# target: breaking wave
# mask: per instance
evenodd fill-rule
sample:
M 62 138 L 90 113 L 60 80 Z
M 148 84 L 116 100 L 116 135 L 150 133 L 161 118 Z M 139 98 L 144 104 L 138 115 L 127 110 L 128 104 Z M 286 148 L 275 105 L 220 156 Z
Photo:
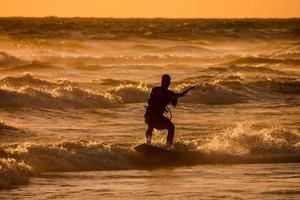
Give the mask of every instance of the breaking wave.
M 0 97 L 1 107 L 35 107 L 58 108 L 64 108 L 68 107 L 75 108 L 104 107 L 107 108 L 112 107 L 116 107 L 118 100 L 108 94 L 97 94 L 72 87 L 66 87 L 58 88 L 52 91 L 45 91 L 29 87 L 27 87 L 16 91 L 6 90 L 0 89 Z
M 116 107 L 119 100 L 107 93 L 99 94 L 88 90 L 82 89 L 71 83 L 62 81 L 52 82 L 35 78 L 30 74 L 26 74 L 22 76 L 17 78 L 13 77 L 6 77 L 0 80 L 1 87 L 0 90 L 0 101 L 2 107 L 44 107 L 55 108 L 74 107 L 78 108 L 99 107 Z
M 197 88 L 190 92 L 190 95 L 182 99 L 183 102 L 191 103 L 195 103 L 212 105 L 233 104 L 238 103 L 242 103 L 246 101 L 247 100 L 246 96 L 243 96 L 238 93 L 234 91 L 213 83 L 204 83 L 197 87 Z M 179 91 L 182 91 L 187 88 L 187 84 L 182 84 L 175 88 Z
M 266 90 L 270 90 L 276 92 L 284 94 L 292 94 L 299 95 L 300 93 L 300 80 L 298 79 L 289 79 L 277 80 L 270 78 L 267 79 L 255 82 L 255 85 L 261 87 L 265 88 Z
M 30 166 L 26 165 L 24 162 L 20 161 L 16 161 L 15 159 L 7 158 L 1 158 L 2 156 L 0 155 L 0 190 L 10 188 L 16 185 L 24 184 L 28 182 L 30 174 L 31 176 L 31 173 L 32 175 Z M 2 151 L 0 148 L 0 152 Z
M 200 147 L 208 152 L 214 152 L 225 153 L 229 155 L 239 155 L 258 156 L 264 159 L 264 156 L 277 156 L 282 158 L 297 155 L 294 159 L 300 161 L 300 135 L 296 132 L 289 131 L 278 127 L 267 127 L 261 126 L 254 124 L 245 123 L 239 125 L 233 129 L 228 129 L 211 137 L 208 142 Z
M 135 103 L 146 103 L 151 87 L 151 86 L 144 83 L 127 80 L 107 79 L 100 79 L 89 82 L 73 82 L 65 80 L 50 81 L 37 78 L 27 73 L 22 76 L 16 77 L 5 77 L 0 80 L 0 102 L 1 107 L 34 107 L 57 108 L 91 108 L 95 107 L 102 108 L 112 108 L 122 106 L 122 104 Z M 282 94 L 294 95 L 286 97 L 295 98 L 300 94 L 300 83 L 298 78 L 280 78 L 274 79 L 270 78 L 247 82 L 238 76 L 226 76 L 217 79 L 205 80 L 197 79 L 185 80 L 182 82 L 175 83 L 175 91 L 180 92 L 194 84 L 199 84 L 196 88 L 190 92 L 188 96 L 182 98 L 182 102 L 189 103 L 209 104 L 220 105 L 225 104 L 246 103 L 250 100 L 254 100 L 263 98 L 274 98 L 274 94 L 278 98 L 285 98 Z
M 17 183 L 26 181 L 27 177 L 31 174 L 43 172 L 59 172 L 82 171 L 143 169 L 180 166 L 204 164 L 243 163 L 257 163 L 300 162 L 300 135 L 295 132 L 286 130 L 279 127 L 262 127 L 254 125 L 242 124 L 232 129 L 228 129 L 207 138 L 189 140 L 185 139 L 180 139 L 175 143 L 172 153 L 164 155 L 145 155 L 137 152 L 133 149 L 134 145 L 125 143 L 121 144 L 110 144 L 93 141 L 74 141 L 62 142 L 54 144 L 44 144 L 26 143 L 15 145 L 9 145 L 1 150 L 0 186 L 4 188 Z
M 0 101 L 2 107 L 35 107 L 58 108 L 63 108 L 67 107 L 76 108 L 89 108 L 93 107 L 106 108 L 118 107 L 120 104 L 133 103 L 146 103 L 151 88 L 148 85 L 131 81 L 114 80 L 110 79 L 100 80 L 95 81 L 89 84 L 99 84 L 102 86 L 112 86 L 99 92 L 85 87 L 79 83 L 69 82 L 52 82 L 35 78 L 28 74 L 25 75 L 17 78 L 13 77 L 6 77 L 0 80 Z M 183 102 L 191 103 L 210 104 L 231 104 L 244 102 L 245 98 L 236 92 L 235 92 L 220 85 L 211 83 L 204 83 L 192 92 L 190 96 L 184 98 Z M 175 88 L 178 92 L 183 90 L 186 86 L 186 83 Z
M 126 84 L 128 85 L 120 85 L 111 90 L 110 93 L 119 97 L 120 97 L 123 103 L 135 103 L 146 102 L 149 94 L 149 88 L 144 85 L 140 84 L 141 85 Z

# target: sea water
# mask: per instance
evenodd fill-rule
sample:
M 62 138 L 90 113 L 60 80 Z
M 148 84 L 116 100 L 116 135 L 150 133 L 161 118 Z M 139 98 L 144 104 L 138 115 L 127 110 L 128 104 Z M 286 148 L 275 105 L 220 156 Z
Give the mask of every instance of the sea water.
M 198 19 L 131 19 L 61 18 L 0 18 L 0 199 L 158 199 L 299 199 L 300 193 L 300 46 L 300 19 L 238 19 L 234 20 Z M 172 78 L 170 89 L 178 93 L 193 85 L 198 86 L 180 101 L 174 109 L 171 105 L 172 119 L 176 129 L 173 149 L 176 153 L 176 157 L 148 157 L 135 151 L 134 146 L 145 142 L 146 125 L 143 117 L 150 89 L 160 84 L 161 75 L 169 73 Z M 153 143 L 159 146 L 165 145 L 166 131 L 154 131 Z

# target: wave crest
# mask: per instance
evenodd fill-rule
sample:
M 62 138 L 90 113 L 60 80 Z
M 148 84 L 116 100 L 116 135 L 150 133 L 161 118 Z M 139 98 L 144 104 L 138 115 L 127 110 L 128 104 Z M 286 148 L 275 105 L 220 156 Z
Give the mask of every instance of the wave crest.
M 0 106 L 5 107 L 35 107 L 58 108 L 91 108 L 95 107 L 104 108 L 109 108 L 118 107 L 128 103 L 146 103 L 151 87 L 150 85 L 140 82 L 127 80 L 107 79 L 101 79 L 90 82 L 74 82 L 65 80 L 51 81 L 37 78 L 26 72 L 23 76 L 17 77 L 5 77 L 0 80 Z M 277 98 L 296 98 L 300 92 L 300 84 L 298 78 L 283 77 L 273 78 L 264 78 L 258 77 L 256 81 L 236 75 L 222 76 L 216 77 L 208 75 L 195 77 L 174 83 L 175 87 L 174 91 L 180 92 L 192 85 L 199 85 L 195 88 L 190 93 L 179 101 L 186 103 L 193 103 L 211 105 L 246 103 L 252 100 L 256 100 Z M 290 94 L 285 96 L 279 94 Z
M 260 127 L 253 124 L 239 124 L 236 128 L 232 129 L 228 129 L 212 137 L 209 142 L 200 148 L 208 152 L 221 153 L 219 152 L 225 153 L 231 155 L 245 155 L 252 156 L 275 155 L 280 155 L 285 156 L 292 155 L 296 153 L 300 154 L 300 135 L 294 132 L 290 132 L 279 127 Z
M 54 144 L 46 144 L 24 143 L 16 145 L 8 145 L 1 149 L 0 160 L 0 189 L 9 187 L 15 184 L 20 184 L 26 182 L 29 176 L 36 173 L 45 172 L 93 171 L 96 170 L 118 170 L 141 169 L 208 164 L 237 163 L 271 163 L 300 162 L 300 135 L 294 131 L 290 131 L 277 127 L 265 127 L 260 125 L 250 124 L 240 124 L 236 128 L 228 129 L 214 135 L 192 140 L 180 138 L 174 143 L 174 147 L 172 153 L 164 155 L 144 155 L 134 150 L 135 143 L 113 143 L 111 144 L 93 141 L 67 141 Z
M 264 89 L 269 90 L 280 93 L 287 94 L 292 94 L 299 95 L 300 93 L 300 80 L 298 79 L 291 79 L 293 78 L 285 79 L 276 79 L 268 78 L 263 80 L 255 82 L 254 84 L 259 87 L 263 87 Z
M 0 158 L 0 189 L 4 189 L 12 187 L 15 185 L 23 184 L 28 182 L 29 177 L 32 173 L 31 167 L 27 165 L 22 161 L 16 161 L 15 159 L 7 158 Z
M 29 73 L 17 78 L 13 77 L 7 77 L 0 80 L 0 84 L 3 86 L 0 89 L 0 102 L 2 107 L 45 107 L 50 108 L 73 107 L 77 108 L 96 107 L 104 107 L 102 108 L 111 107 L 116 107 L 118 104 L 118 98 L 108 93 L 99 94 L 95 92 L 91 91 L 87 89 L 77 87 L 73 84 L 69 82 L 52 82 L 39 79 L 32 77 Z
M 149 88 L 145 85 L 141 84 L 138 85 L 129 84 L 125 85 L 120 85 L 111 90 L 111 93 L 120 97 L 123 103 L 133 103 L 146 102 L 148 97 L 149 92 Z
M 191 103 L 195 103 L 211 105 L 217 105 L 228 104 L 241 103 L 245 101 L 245 98 L 244 98 L 240 95 L 232 90 L 229 90 L 217 84 L 209 83 L 203 83 L 196 88 L 191 91 L 189 95 L 182 99 L 183 102 Z M 182 91 L 187 88 L 188 84 L 182 84 L 176 87 L 177 92 L 178 91 Z
M 262 127 L 242 124 L 233 129 L 226 130 L 211 137 L 194 140 L 180 139 L 174 145 L 173 153 L 168 158 L 157 155 L 157 159 L 155 158 L 151 159 L 147 156 L 137 152 L 133 149 L 134 144 L 125 143 L 121 144 L 109 144 L 92 141 L 71 141 L 52 144 L 37 144 L 25 143 L 6 147 L 7 156 L 18 161 L 22 161 L 31 168 L 35 172 L 62 171 L 110 170 L 127 169 L 140 169 L 152 167 L 158 168 L 168 166 L 206 164 L 211 163 L 247 163 L 252 162 L 256 163 L 275 162 L 299 162 L 300 158 L 300 138 L 299 134 L 276 127 Z

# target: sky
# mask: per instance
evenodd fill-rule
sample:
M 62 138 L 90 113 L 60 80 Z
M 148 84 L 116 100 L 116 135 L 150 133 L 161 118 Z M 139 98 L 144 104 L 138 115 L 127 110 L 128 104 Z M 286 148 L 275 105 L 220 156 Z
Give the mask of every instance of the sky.
M 16 16 L 39 17 L 47 16 L 68 17 L 103 17 L 126 18 L 134 17 L 149 18 L 159 17 L 166 18 L 279 18 L 300 17 L 300 0 L 0 0 L 0 16 Z

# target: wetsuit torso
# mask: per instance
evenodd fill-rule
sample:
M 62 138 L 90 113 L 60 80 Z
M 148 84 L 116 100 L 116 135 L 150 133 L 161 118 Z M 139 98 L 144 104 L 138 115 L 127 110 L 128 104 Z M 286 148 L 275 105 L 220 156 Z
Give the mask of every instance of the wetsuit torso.
M 173 106 L 176 106 L 177 102 L 176 94 L 172 91 L 161 87 L 154 87 L 151 92 L 150 95 L 150 97 L 148 101 L 148 114 L 151 116 L 155 115 L 156 116 L 162 116 L 166 109 L 166 106 L 170 103 L 172 103 Z

